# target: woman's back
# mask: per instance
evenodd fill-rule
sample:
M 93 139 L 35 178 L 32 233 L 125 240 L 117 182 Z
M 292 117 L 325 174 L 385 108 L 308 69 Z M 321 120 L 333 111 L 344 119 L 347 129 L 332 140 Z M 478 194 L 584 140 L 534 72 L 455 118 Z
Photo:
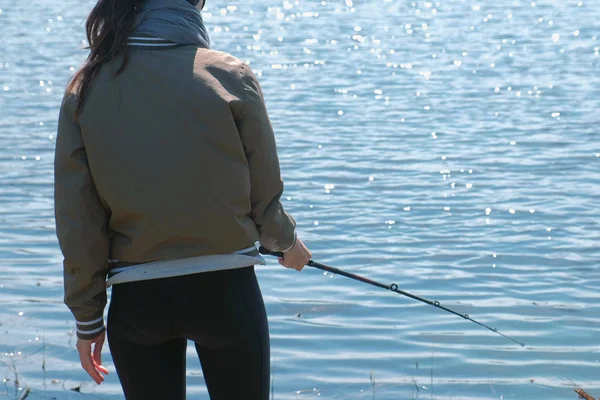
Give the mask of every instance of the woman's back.
M 266 235 L 288 246 L 293 242 L 294 228 L 285 215 L 277 200 L 283 190 L 273 136 L 258 83 L 248 66 L 234 57 L 224 53 L 192 46 L 181 46 L 172 48 L 132 48 L 125 70 L 116 77 L 114 71 L 122 64 L 120 59 L 102 66 L 87 93 L 85 106 L 76 124 L 71 117 L 75 99 L 67 97 L 61 120 L 61 131 L 80 129 L 92 177 L 100 199 L 110 215 L 110 258 L 131 262 L 138 262 L 232 252 L 252 245 L 260 236 L 255 223 L 266 211 L 269 215 L 265 221 Z M 63 132 L 57 144 L 57 151 L 69 151 L 76 143 L 78 135 Z M 276 209 L 269 210 L 271 203 Z
M 111 258 L 130 261 L 144 261 L 197 255 L 227 253 L 249 246 L 259 238 L 250 218 L 250 173 L 236 124 L 244 104 L 243 76 L 246 68 L 240 61 L 224 53 L 188 46 L 169 49 L 134 49 L 124 72 L 115 78 L 111 65 L 104 65 L 90 89 L 83 112 L 79 120 L 91 169 L 98 192 L 111 211 L 110 225 L 113 232 L 111 244 Z

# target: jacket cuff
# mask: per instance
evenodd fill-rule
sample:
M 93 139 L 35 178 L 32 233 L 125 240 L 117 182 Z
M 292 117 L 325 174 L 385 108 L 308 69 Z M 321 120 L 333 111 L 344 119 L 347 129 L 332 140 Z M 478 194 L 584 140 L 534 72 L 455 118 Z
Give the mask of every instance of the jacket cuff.
M 101 317 L 92 320 L 86 321 L 82 321 L 76 320 L 77 337 L 81 339 L 88 340 L 92 339 L 98 336 L 105 331 L 105 326 L 103 316 L 99 316 Z
M 292 244 L 286 249 L 282 250 L 283 253 L 285 253 L 289 251 L 295 246 L 297 239 L 297 235 L 295 229 L 294 231 L 294 235 Z
M 277 241 L 271 238 L 264 238 L 261 240 L 259 240 L 259 244 L 271 252 L 286 252 L 292 249 L 296 243 L 297 240 L 296 231 L 294 227 L 291 228 L 293 229 L 292 234 L 293 236 L 288 239 L 284 241 Z M 289 241 L 291 238 L 291 243 Z

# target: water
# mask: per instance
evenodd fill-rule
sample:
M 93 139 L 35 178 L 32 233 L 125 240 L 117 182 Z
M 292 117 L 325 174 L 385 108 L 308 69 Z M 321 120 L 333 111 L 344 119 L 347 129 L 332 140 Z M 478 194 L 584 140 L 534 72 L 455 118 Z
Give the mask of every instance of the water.
M 205 16 L 215 47 L 249 61 L 260 76 L 277 137 L 286 187 L 285 206 L 299 221 L 299 234 L 313 251 L 316 260 L 365 275 L 439 301 L 526 343 L 524 349 L 467 321 L 397 295 L 309 268 L 299 274 L 270 262 L 259 274 L 270 318 L 275 399 L 381 399 L 576 399 L 569 378 L 596 396 L 600 396 L 600 292 L 600 174 L 600 43 L 599 0 L 535 1 L 448 1 L 431 2 L 395 0 L 302 2 L 261 0 L 250 2 L 208 1 Z M 112 374 L 97 388 L 80 369 L 74 346 L 73 321 L 62 301 L 61 259 L 55 238 L 52 204 L 52 162 L 58 106 L 67 80 L 82 61 L 83 20 L 93 1 L 0 0 L 0 380 L 0 397 L 17 398 L 27 386 L 33 390 L 28 399 L 122 398 L 108 351 L 104 357 Z M 188 357 L 189 399 L 207 399 L 199 364 L 190 346 Z

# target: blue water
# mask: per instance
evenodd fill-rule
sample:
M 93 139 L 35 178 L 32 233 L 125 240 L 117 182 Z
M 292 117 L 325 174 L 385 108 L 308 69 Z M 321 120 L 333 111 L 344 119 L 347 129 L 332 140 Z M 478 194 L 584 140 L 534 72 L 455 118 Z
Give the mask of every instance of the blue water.
M 600 4 L 599 0 L 416 1 L 395 0 L 279 1 L 229 2 L 209 0 L 204 14 L 215 47 L 247 60 L 260 77 L 277 137 L 286 188 L 284 204 L 298 221 L 299 233 L 319 261 L 390 283 L 468 314 L 527 344 L 523 348 L 470 322 L 392 293 L 307 268 L 301 273 L 287 270 L 272 261 L 258 272 L 270 319 L 274 399 L 297 399 L 576 399 L 571 380 L 593 395 L 600 396 L 600 54 Z M 0 0 L 0 380 L 0 398 L 17 398 L 30 387 L 29 399 L 123 398 L 108 352 L 104 356 L 112 375 L 97 388 L 79 367 L 73 336 L 73 321 L 62 301 L 61 256 L 55 239 L 52 200 L 52 164 L 58 106 L 68 79 L 85 58 L 83 22 L 93 3 L 89 0 L 36 1 Z M 208 399 L 200 367 L 190 346 L 188 356 L 189 399 Z

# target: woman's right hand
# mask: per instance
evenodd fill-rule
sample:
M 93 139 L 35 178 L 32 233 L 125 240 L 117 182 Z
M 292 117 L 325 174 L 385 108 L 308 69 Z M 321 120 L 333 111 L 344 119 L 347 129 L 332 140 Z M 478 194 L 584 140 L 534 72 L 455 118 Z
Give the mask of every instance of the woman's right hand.
M 283 256 L 278 258 L 280 264 L 288 268 L 298 270 L 296 271 L 301 271 L 303 268 L 311 258 L 312 254 L 304 244 L 298 237 L 296 242 L 292 248 L 284 253 Z

